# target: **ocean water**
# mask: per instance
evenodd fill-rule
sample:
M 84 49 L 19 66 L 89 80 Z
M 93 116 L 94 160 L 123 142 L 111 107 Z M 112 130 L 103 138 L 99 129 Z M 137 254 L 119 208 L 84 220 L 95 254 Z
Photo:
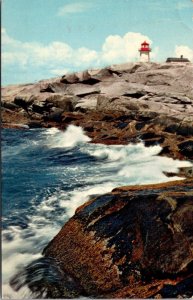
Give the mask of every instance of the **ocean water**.
M 142 142 L 138 144 L 129 144 L 125 146 L 109 146 L 89 143 L 90 139 L 84 134 L 82 128 L 70 125 L 64 133 L 56 128 L 46 129 L 30 129 L 26 130 L 2 129 L 2 223 L 3 227 L 2 234 L 2 285 L 3 299 L 20 299 L 33 297 L 27 287 L 23 288 L 16 292 L 12 288 L 9 283 L 11 278 L 20 270 L 32 261 L 41 257 L 42 251 L 47 244 L 57 233 L 63 225 L 74 213 L 77 207 L 94 195 L 103 194 L 110 191 L 117 186 L 138 184 L 157 183 L 180 179 L 178 176 L 167 178 L 163 172 L 177 172 L 180 167 L 191 166 L 190 162 L 180 161 L 165 157 L 158 156 L 161 150 L 160 146 L 145 147 Z

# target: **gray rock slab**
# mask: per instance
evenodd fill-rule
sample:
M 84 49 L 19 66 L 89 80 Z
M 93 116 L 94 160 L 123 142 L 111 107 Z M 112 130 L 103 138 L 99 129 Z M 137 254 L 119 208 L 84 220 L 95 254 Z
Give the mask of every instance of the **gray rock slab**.
M 82 97 L 87 96 L 85 95 L 100 93 L 100 89 L 98 85 L 90 85 L 78 83 L 76 84 L 72 84 L 66 89 L 66 93 Z

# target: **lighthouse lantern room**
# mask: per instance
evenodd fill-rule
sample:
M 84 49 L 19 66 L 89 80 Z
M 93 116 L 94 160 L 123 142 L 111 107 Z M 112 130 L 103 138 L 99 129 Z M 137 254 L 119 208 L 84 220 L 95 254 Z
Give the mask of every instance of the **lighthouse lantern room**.
M 149 62 L 150 60 L 150 56 L 151 48 L 149 46 L 149 42 L 148 44 L 145 40 L 141 45 L 141 48 L 139 49 L 140 55 L 140 61 L 145 61 Z

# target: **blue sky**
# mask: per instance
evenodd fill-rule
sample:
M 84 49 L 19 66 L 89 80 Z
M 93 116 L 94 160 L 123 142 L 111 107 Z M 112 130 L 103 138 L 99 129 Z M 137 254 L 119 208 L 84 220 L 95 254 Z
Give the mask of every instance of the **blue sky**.
M 193 0 L 71 0 L 2 0 L 2 85 L 18 83 L 34 82 L 38 80 L 62 75 L 68 72 L 82 70 L 88 68 L 96 68 L 113 64 L 139 60 L 138 48 L 145 39 L 149 41 L 152 47 L 151 60 L 159 62 L 165 61 L 168 56 L 178 56 L 182 54 L 187 57 L 193 62 Z

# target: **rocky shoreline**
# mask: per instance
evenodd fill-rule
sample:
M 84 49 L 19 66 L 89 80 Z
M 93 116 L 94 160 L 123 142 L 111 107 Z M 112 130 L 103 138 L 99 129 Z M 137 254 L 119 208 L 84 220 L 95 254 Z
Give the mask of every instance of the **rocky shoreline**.
M 164 296 L 164 287 L 167 299 L 178 296 L 191 296 L 193 285 L 193 276 L 192 269 L 193 257 L 192 252 L 193 248 L 193 207 L 192 203 L 193 199 L 192 181 L 186 181 L 144 186 L 133 186 L 117 188 L 110 193 L 99 197 L 88 202 L 78 209 L 75 214 L 44 250 L 44 256 L 56 259 L 63 271 L 71 276 L 73 280 L 78 281 L 84 294 L 96 298 L 142 298 Z M 178 286 L 182 282 L 183 288 L 178 291 Z M 166 285 L 170 286 L 167 293 Z M 189 278 L 188 285 L 185 279 Z
M 70 124 L 81 126 L 87 135 L 92 138 L 92 143 L 115 144 L 126 144 L 130 142 L 137 142 L 142 139 L 147 146 L 159 143 L 163 148 L 163 154 L 174 158 L 185 159 L 193 159 L 193 88 L 192 84 L 193 72 L 193 67 L 192 63 L 182 64 L 129 63 L 122 65 L 117 65 L 102 69 L 70 74 L 59 78 L 41 81 L 34 84 L 18 85 L 2 88 L 2 102 L 1 106 L 2 122 L 2 127 L 7 128 L 13 127 L 22 128 L 56 127 L 64 129 Z
M 110 193 L 91 200 L 78 209 L 75 214 L 64 226 L 58 234 L 44 250 L 44 259 L 54 259 L 60 272 L 60 284 L 39 283 L 39 288 L 47 291 L 47 295 L 51 298 L 74 298 L 82 295 L 97 298 L 185 298 L 193 296 L 193 274 L 192 270 L 193 260 L 193 192 L 192 167 L 181 171 L 181 175 L 190 179 L 162 184 L 143 186 L 132 186 L 117 188 Z M 84 72 L 74 73 L 50 80 L 41 81 L 35 84 L 10 86 L 2 89 L 2 127 L 7 128 L 48 128 L 54 126 L 61 129 L 65 129 L 71 124 L 82 127 L 87 135 L 92 139 L 92 143 L 115 144 L 125 144 L 143 141 L 146 146 L 159 144 L 163 147 L 160 155 L 168 156 L 177 159 L 193 161 L 193 67 L 192 63 L 182 64 L 129 63 L 122 65 L 116 65 L 98 70 L 88 70 Z

